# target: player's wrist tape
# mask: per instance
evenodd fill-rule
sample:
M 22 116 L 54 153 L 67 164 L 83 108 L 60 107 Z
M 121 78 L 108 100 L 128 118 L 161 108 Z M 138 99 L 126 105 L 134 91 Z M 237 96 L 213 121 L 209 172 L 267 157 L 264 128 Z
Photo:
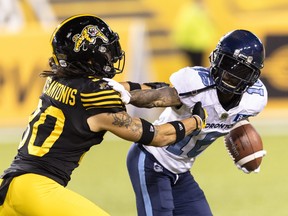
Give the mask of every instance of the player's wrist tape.
M 197 127 L 193 130 L 196 131 L 200 130 L 198 123 L 198 121 L 195 115 L 192 115 L 192 118 L 194 118 L 196 126 Z
M 127 83 L 129 84 L 130 90 L 131 91 L 136 90 L 140 90 L 141 89 L 141 85 L 138 83 L 133 82 L 129 81 Z
M 176 138 L 175 143 L 176 143 L 182 140 L 185 136 L 186 131 L 185 128 L 184 124 L 180 121 L 173 121 L 169 122 L 166 122 L 170 124 L 175 128 L 176 132 Z
M 140 118 L 142 125 L 142 135 L 139 141 L 137 142 L 145 145 L 149 145 L 152 141 L 154 137 L 155 132 L 155 128 L 154 125 L 147 121 L 141 118 Z

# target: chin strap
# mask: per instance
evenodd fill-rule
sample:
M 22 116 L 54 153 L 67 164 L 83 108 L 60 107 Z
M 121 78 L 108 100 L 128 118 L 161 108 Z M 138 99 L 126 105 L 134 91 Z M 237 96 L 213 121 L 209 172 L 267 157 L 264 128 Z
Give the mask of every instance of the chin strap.
M 179 96 L 183 97 L 194 96 L 200 93 L 209 89 L 217 87 L 216 86 L 216 84 L 212 84 L 214 85 L 207 86 L 203 88 L 194 90 L 188 92 L 182 93 L 179 94 Z

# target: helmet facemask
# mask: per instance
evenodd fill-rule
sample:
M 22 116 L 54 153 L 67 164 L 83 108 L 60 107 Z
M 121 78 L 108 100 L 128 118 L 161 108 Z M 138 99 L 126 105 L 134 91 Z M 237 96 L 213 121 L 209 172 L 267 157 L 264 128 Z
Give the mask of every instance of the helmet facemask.
M 121 50 L 121 46 L 120 46 L 118 34 L 115 33 L 115 39 L 111 42 L 108 44 L 103 44 L 96 48 L 100 54 L 101 53 L 105 58 L 105 62 L 107 62 L 103 64 L 102 71 L 105 76 L 105 77 L 112 78 L 117 74 L 122 73 L 125 65 L 125 55 L 124 51 Z
M 256 82 L 260 75 L 260 70 L 252 65 L 247 64 L 247 59 L 237 58 L 227 54 L 223 53 L 216 49 L 212 53 L 210 56 L 211 68 L 211 73 L 217 87 L 221 92 L 225 93 L 242 94 L 251 86 Z
M 90 73 L 90 75 L 95 76 L 101 76 L 105 77 L 112 78 L 117 74 L 122 73 L 125 65 L 125 53 L 121 49 L 119 41 L 119 38 L 117 34 L 115 34 L 115 39 L 111 42 L 110 43 L 97 45 L 93 47 L 90 47 L 92 54 L 90 58 L 87 57 L 86 67 L 87 67 Z
M 222 37 L 218 43 L 216 48 L 211 54 L 209 58 L 211 65 L 211 74 L 214 81 L 216 85 L 217 89 L 224 93 L 231 94 L 242 94 L 251 86 L 256 82 L 260 75 L 260 71 L 263 67 L 265 56 L 265 49 L 260 39 L 255 35 L 249 31 L 245 30 L 238 29 L 230 32 L 226 34 Z

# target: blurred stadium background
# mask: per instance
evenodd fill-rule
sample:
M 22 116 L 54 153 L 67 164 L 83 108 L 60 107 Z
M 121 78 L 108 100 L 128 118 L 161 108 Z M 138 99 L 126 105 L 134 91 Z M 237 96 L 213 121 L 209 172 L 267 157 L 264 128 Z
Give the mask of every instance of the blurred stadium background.
M 38 74 L 48 68 L 48 59 L 52 53 L 49 42 L 51 33 L 59 22 L 72 15 L 82 13 L 92 13 L 104 19 L 120 35 L 122 47 L 126 52 L 126 71 L 114 78 L 119 81 L 125 80 L 144 81 L 159 80 L 168 82 L 170 74 L 182 67 L 189 65 L 188 60 L 179 50 L 171 37 L 171 33 L 176 24 L 175 19 L 182 6 L 193 0 L 44 0 L 0 0 L 0 116 L 0 173 L 7 167 L 14 156 L 29 115 L 36 106 L 44 81 Z M 208 66 L 208 55 L 222 35 L 231 30 L 238 28 L 249 29 L 260 37 L 266 47 L 266 61 L 262 76 L 269 93 L 269 102 L 264 111 L 252 121 L 263 138 L 265 148 L 268 153 L 264 160 L 259 174 L 246 175 L 235 168 L 224 147 L 222 138 L 217 141 L 198 159 L 192 171 L 207 195 L 215 216 L 272 216 L 287 216 L 288 183 L 287 159 L 288 145 L 288 81 L 288 4 L 287 0 L 264 0 L 260 1 L 240 0 L 203 0 L 208 14 L 212 19 L 217 30 L 217 41 L 211 41 L 213 47 L 206 51 L 205 61 Z M 94 201 L 114 216 L 136 216 L 134 197 L 126 169 L 125 159 L 130 143 L 108 134 L 106 140 L 100 145 L 93 148 L 86 156 L 81 165 L 74 173 L 69 187 Z M 130 113 L 153 120 L 162 109 L 147 110 L 140 110 L 127 106 Z

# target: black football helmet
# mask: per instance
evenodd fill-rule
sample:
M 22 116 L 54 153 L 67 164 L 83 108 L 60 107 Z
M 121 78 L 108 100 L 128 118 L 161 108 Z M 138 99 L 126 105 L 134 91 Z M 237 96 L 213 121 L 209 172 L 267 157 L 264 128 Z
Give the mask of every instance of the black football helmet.
M 224 93 L 243 94 L 247 88 L 251 86 L 256 82 L 260 75 L 260 71 L 263 67 L 263 64 L 265 56 L 265 52 L 264 47 L 262 43 L 259 38 L 252 33 L 246 30 L 235 30 L 228 33 L 221 38 L 215 50 L 211 54 L 209 58 L 211 65 L 211 73 L 212 77 L 215 82 L 216 86 L 220 91 Z
M 120 45 L 118 34 L 112 31 L 108 25 L 102 20 L 100 18 L 93 15 L 84 14 L 73 16 L 63 21 L 55 30 L 51 38 L 51 43 L 53 51 L 53 59 L 57 69 L 57 67 L 71 74 L 83 76 L 92 76 L 113 78 L 115 74 L 122 72 L 125 64 L 125 54 Z

